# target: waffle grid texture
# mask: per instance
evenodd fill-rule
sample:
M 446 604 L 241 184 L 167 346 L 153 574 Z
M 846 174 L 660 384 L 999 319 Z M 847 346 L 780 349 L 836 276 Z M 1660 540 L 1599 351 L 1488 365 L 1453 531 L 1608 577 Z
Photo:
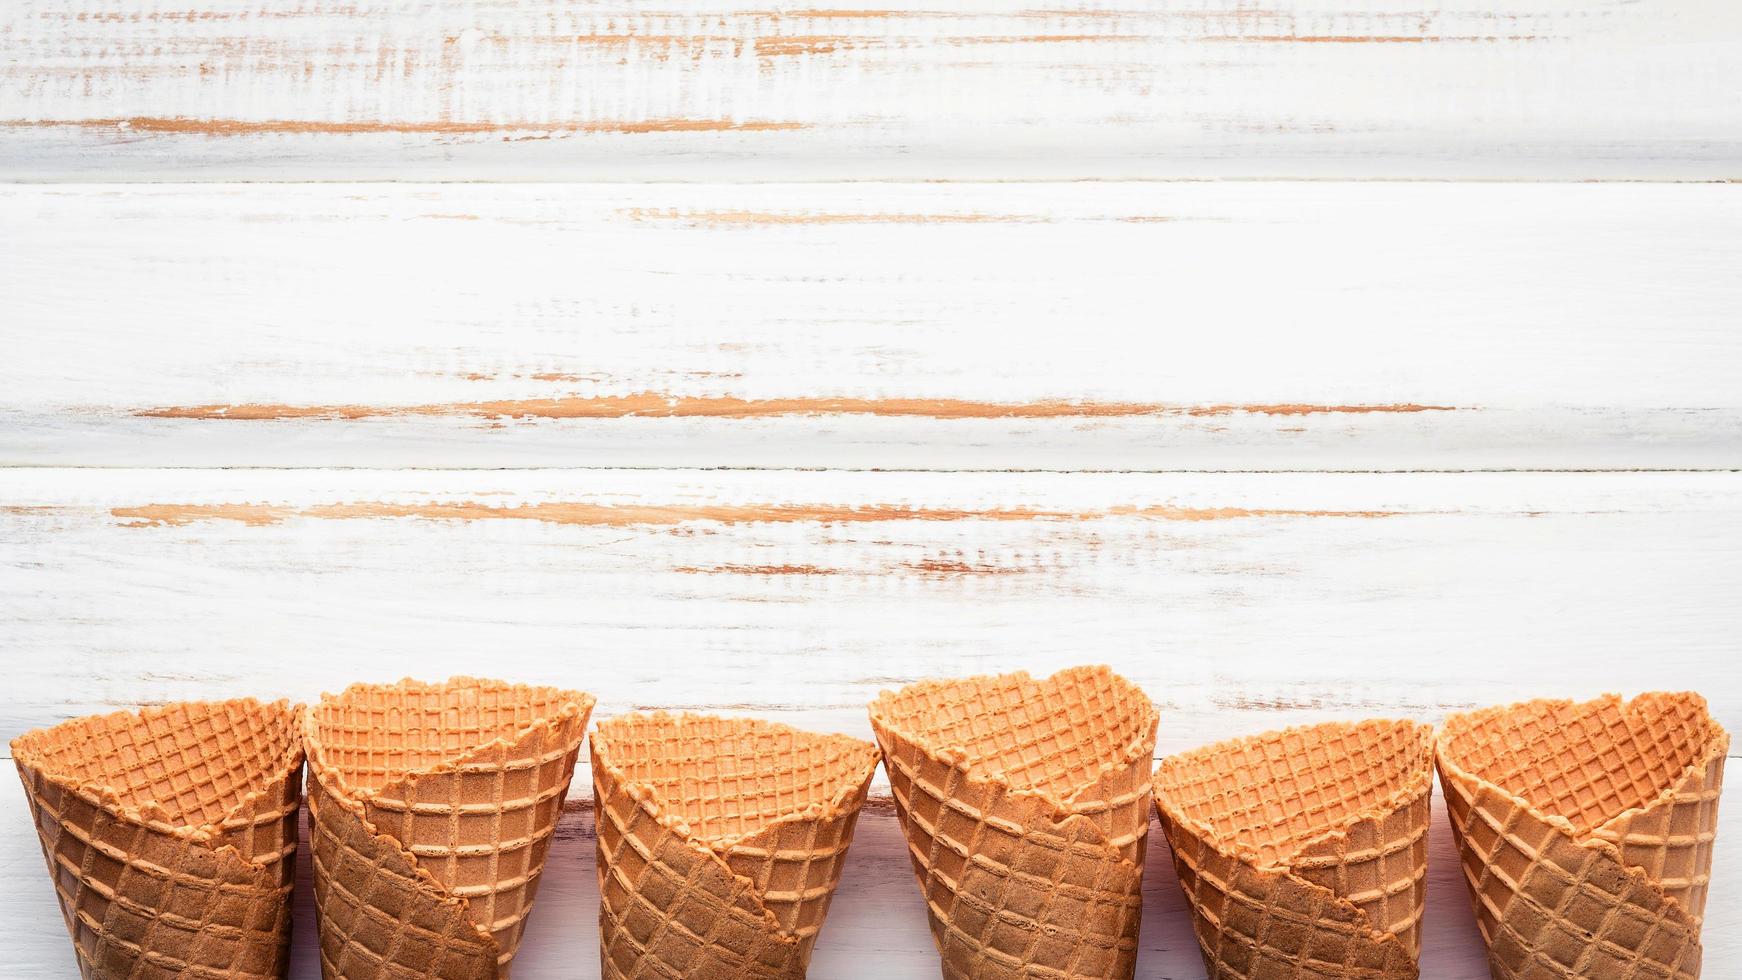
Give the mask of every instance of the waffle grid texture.
M 600 724 L 590 739 L 597 819 L 602 973 L 608 980 L 802 978 L 839 877 L 877 759 L 875 746 L 846 736 L 813 734 L 770 722 L 697 715 L 630 714 Z
M 1141 909 L 1141 878 L 1150 802 L 1150 769 L 1157 719 L 1157 710 L 1138 688 L 1105 667 L 1078 667 L 1036 681 L 1025 673 L 924 682 L 878 696 L 869 710 L 943 967 L 948 980 L 1128 978 L 1134 974 Z
M 280 978 L 287 969 L 303 755 L 300 735 L 301 705 L 240 699 L 220 702 L 191 702 L 83 718 L 22 735 L 10 744 L 83 976 L 89 980 L 156 980 L 160 978 Z
M 1219 743 L 1165 759 L 1154 775 L 1154 797 L 1209 975 L 1217 980 L 1308 980 L 1312 978 L 1411 978 L 1419 976 L 1420 925 L 1424 907 L 1432 778 L 1432 731 L 1412 722 L 1375 720 L 1300 727 Z
M 1612 695 L 1588 702 L 1536 700 L 1452 717 L 1437 742 L 1437 762 L 1462 863 L 1495 980 L 1564 980 L 1594 976 L 1619 980 L 1695 980 L 1701 972 L 1700 930 L 1709 878 L 1728 735 L 1709 717 L 1704 700 L 1692 693 L 1650 693 L 1626 703 Z
M 428 977 L 462 980 L 504 977 L 521 938 L 567 792 L 594 698 L 582 692 L 459 677 L 435 685 L 407 679 L 394 685 L 355 684 L 339 695 L 327 695 L 306 714 L 305 735 L 310 767 L 309 806 L 322 970 L 328 980 L 407 980 Z

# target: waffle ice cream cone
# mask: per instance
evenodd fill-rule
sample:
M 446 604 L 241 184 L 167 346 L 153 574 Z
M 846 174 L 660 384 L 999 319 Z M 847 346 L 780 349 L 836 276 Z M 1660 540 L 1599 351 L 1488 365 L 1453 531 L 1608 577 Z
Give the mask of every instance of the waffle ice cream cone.
M 657 713 L 627 715 L 599 724 L 590 741 L 597 816 L 602 975 L 608 980 L 802 978 L 839 876 L 878 756 L 873 745 L 840 735 L 820 735 L 757 720 Z
M 1650 693 L 1626 703 L 1614 695 L 1583 703 L 1541 700 L 1458 715 L 1449 720 L 1437 742 L 1437 761 L 1454 832 L 1495 980 L 1555 980 L 1596 977 L 1606 980 L 1695 980 L 1701 969 L 1700 928 L 1704 912 L 1728 734 L 1709 717 L 1704 699 L 1692 693 Z
M 1216 744 L 1164 759 L 1153 778 L 1156 803 L 1210 978 L 1234 980 L 1362 978 L 1370 980 L 1417 977 L 1426 876 L 1432 773 L 1432 729 L 1414 722 L 1377 720 L 1301 727 Z
M 287 969 L 301 777 L 300 706 L 244 700 L 183 703 L 79 719 L 13 739 L 11 748 L 77 955 L 80 973 L 87 980 L 281 978 Z
M 1024 673 L 924 682 L 878 696 L 869 709 L 946 978 L 965 980 L 1020 978 L 1130 978 L 1134 972 L 1141 913 L 1141 883 L 1157 711 L 1140 690 L 1105 667 L 1078 667 L 1036 681 Z
M 333 980 L 505 978 L 530 912 L 594 699 L 580 692 L 458 677 L 442 683 L 357 684 L 309 709 L 306 721 L 311 841 L 323 977 Z

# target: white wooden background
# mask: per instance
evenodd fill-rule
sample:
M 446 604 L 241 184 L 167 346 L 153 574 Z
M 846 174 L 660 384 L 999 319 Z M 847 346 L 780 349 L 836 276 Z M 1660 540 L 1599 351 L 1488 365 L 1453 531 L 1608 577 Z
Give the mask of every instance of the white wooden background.
M 1742 6 L 1724 0 L 1518 0 L 1496 7 L 1442 0 L 1158 0 L 1023 8 L 975 0 L 832 9 L 677 0 L 660 9 L 606 0 L 11 0 L 0 12 L 0 343 L 0 736 L 119 705 L 246 693 L 309 699 L 354 680 L 476 672 L 591 689 L 603 715 L 653 706 L 746 713 L 870 737 L 863 706 L 878 690 L 925 676 L 1110 662 L 1162 705 L 1158 754 L 1282 725 L 1371 715 L 1421 718 L 1526 697 L 1697 688 L 1729 729 L 1742 732 Z M 812 966 L 817 978 L 935 977 L 923 910 L 880 779 Z M 515 978 L 597 976 L 589 775 L 581 771 Z M 73 961 L 16 782 L 0 784 L 0 919 L 9 925 L 6 977 L 69 977 Z M 1431 980 L 1487 975 L 1443 816 L 1436 813 L 1422 975 Z M 1160 837 L 1148 862 L 1140 977 L 1203 976 Z M 1742 804 L 1725 811 L 1707 925 L 1706 976 L 1742 977 Z M 317 976 L 305 888 L 293 977 Z

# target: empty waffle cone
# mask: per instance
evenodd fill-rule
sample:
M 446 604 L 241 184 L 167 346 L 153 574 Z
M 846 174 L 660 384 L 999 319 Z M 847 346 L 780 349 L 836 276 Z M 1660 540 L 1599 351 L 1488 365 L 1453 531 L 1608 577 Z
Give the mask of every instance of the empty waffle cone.
M 89 980 L 161 978 L 280 978 L 287 970 L 302 761 L 299 706 L 245 700 L 190 702 L 78 719 L 13 739 L 11 746 L 83 976 Z
M 1450 817 L 1493 975 L 1498 980 L 1602 977 L 1606 980 L 1694 980 L 1701 971 L 1700 929 L 1705 903 L 1728 735 L 1709 717 L 1704 699 L 1692 693 L 1650 693 L 1626 703 L 1614 695 L 1583 703 L 1541 700 L 1458 715 L 1449 720 L 1437 743 L 1437 759 Z
M 590 741 L 597 816 L 602 974 L 608 980 L 802 978 L 839 877 L 878 754 L 871 744 L 844 736 L 815 734 L 756 720 L 658 713 L 627 715 L 599 724 Z
M 1209 975 L 1234 980 L 1345 978 L 1417 978 L 1425 884 L 1432 775 L 1431 728 L 1406 721 L 1368 721 L 1300 727 L 1216 744 L 1164 759 L 1154 776 L 1155 799 Z
M 1078 667 L 1035 681 L 1025 673 L 925 682 L 879 695 L 869 709 L 946 978 L 968 980 L 1015 978 L 1127 978 L 1133 976 L 1141 914 L 1141 882 L 1157 711 L 1140 690 L 1105 667 Z
M 520 940 L 564 801 L 594 698 L 581 692 L 460 677 L 436 685 L 407 680 L 394 685 L 357 684 L 309 709 L 306 723 L 311 841 L 323 977 L 350 980 L 425 977 L 451 979 L 504 977 Z

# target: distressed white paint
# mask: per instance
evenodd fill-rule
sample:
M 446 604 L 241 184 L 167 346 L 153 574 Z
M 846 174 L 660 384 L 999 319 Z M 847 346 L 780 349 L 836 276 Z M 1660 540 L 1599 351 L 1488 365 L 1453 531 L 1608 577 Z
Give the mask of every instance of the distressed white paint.
M 529 467 L 548 465 L 1187 469 L 1742 468 L 1742 187 L 1731 185 L 1123 183 L 983 185 L 620 185 L 13 187 L 0 190 L 0 295 L 6 295 L 7 356 L 0 360 L 0 463 L 20 465 Z M 752 418 L 539 418 L 549 405 L 645 395 L 680 401 L 857 398 L 859 408 Z M 1163 414 L 1043 418 L 947 418 L 949 400 L 1028 406 L 1049 401 L 1160 404 Z M 252 404 L 333 408 L 328 417 L 257 421 L 141 417 L 152 410 Z M 1275 406 L 1435 406 L 1423 412 L 1267 414 Z
M 1498 6 L 1407 0 L 1178 0 L 1057 4 L 1026 10 L 987 0 L 899 0 L 856 11 L 686 0 L 655 10 L 618 0 L 424 0 L 418 3 L 222 0 L 11 0 L 0 16 L 0 176 L 31 179 L 388 178 L 698 179 L 1267 177 L 1734 178 L 1742 175 L 1742 10 L 1728 0 L 1517 0 Z
M 1732 731 L 1742 731 L 1742 331 L 1742 189 L 1733 185 L 1302 183 L 1302 178 L 1742 179 L 1742 6 L 1722 0 L 1521 0 L 1497 9 L 1391 0 L 1070 4 L 1026 12 L 979 0 L 885 4 L 875 12 L 521 0 L 330 3 L 323 0 L 15 0 L 0 6 L 0 180 L 540 180 L 589 184 L 0 185 L 0 468 L 0 734 L 144 701 L 251 693 L 309 698 L 354 679 L 481 672 L 593 689 L 605 715 L 641 706 L 740 712 L 868 736 L 863 703 L 880 689 L 923 676 L 1108 661 L 1162 704 L 1159 753 L 1291 723 L 1381 715 L 1421 718 L 1521 697 L 1694 687 Z M 811 974 L 822 979 L 934 977 L 935 955 L 891 814 L 868 811 Z M 30 980 L 69 975 L 71 957 L 16 782 L 0 779 L 0 919 L 12 929 L 4 973 Z M 516 978 L 596 976 L 591 820 L 580 805 L 564 822 Z M 1424 969 L 1429 980 L 1485 976 L 1443 817 L 1435 817 Z M 1141 978 L 1202 975 L 1164 845 L 1149 860 Z M 1725 809 L 1707 925 L 1707 976 L 1742 973 L 1742 809 Z M 786 399 L 798 408 L 749 418 L 544 418 L 527 402 L 650 395 L 688 406 Z M 951 418 L 964 403 L 1159 405 L 1147 415 Z M 246 404 L 343 407 L 324 416 L 256 422 L 148 416 L 151 409 Z M 308 888 L 302 889 L 295 980 L 315 977 Z M 1445 406 L 1452 411 L 1276 414 L 1276 406 Z M 1705 469 L 1705 473 L 1428 473 L 1421 470 Z M 1075 180 L 1272 177 L 1276 183 L 1071 183 Z
M 1742 691 L 1733 642 L 1742 620 L 1742 474 L 997 474 L 571 471 L 491 472 L 11 470 L 0 473 L 0 643 L 11 669 L 0 712 L 5 733 L 131 702 L 252 692 L 308 698 L 357 678 L 473 671 L 577 685 L 601 694 L 601 715 L 647 705 L 735 711 L 868 736 L 863 704 L 877 689 L 928 675 L 1105 661 L 1137 680 L 1162 706 L 1158 754 L 1277 726 L 1334 718 L 1401 715 L 1435 721 L 1458 707 L 1536 696 L 1683 687 L 1703 690 L 1728 728 L 1742 731 Z M 815 977 L 935 977 L 935 957 L 892 813 L 867 812 L 812 972 Z M 596 976 L 591 821 L 579 810 L 565 821 L 516 976 L 522 980 Z M 8 965 L 22 978 L 63 976 L 70 956 L 15 782 L 0 783 L 0 916 L 16 929 Z M 1443 817 L 1435 816 L 1424 972 L 1432 980 L 1479 980 L 1482 957 Z M 1149 858 L 1140 978 L 1203 975 L 1160 836 Z M 1742 905 L 1721 898 L 1742 876 L 1742 808 L 1725 808 L 1707 930 L 1707 975 L 1721 978 L 1742 957 Z M 521 519 L 297 516 L 331 504 L 459 505 L 472 501 Z M 253 525 L 195 510 L 155 512 L 167 525 L 124 509 L 150 504 L 202 505 L 262 504 Z M 305 887 L 294 980 L 316 977 Z M 599 523 L 587 527 L 526 518 L 562 502 Z M 641 506 L 641 524 L 578 506 Z M 1232 516 L 1215 508 L 1351 514 Z M 851 519 L 856 507 L 891 519 Z
M 307 698 L 355 679 L 490 671 L 596 691 L 605 715 L 638 706 L 755 712 L 810 727 L 868 733 L 862 706 L 881 689 L 929 676 L 1106 661 L 1139 683 L 1164 707 L 1163 751 L 1277 723 L 1395 712 L 1435 722 L 1449 710 L 1527 697 L 1675 687 L 1705 691 L 1721 721 L 1742 731 L 1742 691 L 1734 656 L 1742 609 L 1742 474 L 986 474 L 650 471 L 406 472 L 360 471 L 119 471 L 17 469 L 0 472 L 0 647 L 15 665 L 0 703 L 8 731 L 119 705 L 245 690 Z M 334 517 L 330 508 L 466 506 L 494 509 L 452 516 Z M 199 510 L 136 512 L 138 506 L 203 507 L 261 504 L 251 524 Z
M 740 711 L 866 736 L 861 702 L 873 689 L 929 674 L 1106 659 L 1141 681 L 1163 706 L 1159 753 L 1274 726 L 1338 717 L 1401 714 L 1435 721 L 1453 707 L 1526 696 L 1681 686 L 1701 688 L 1733 731 L 1742 715 L 1734 642 L 1742 612 L 1742 474 L 938 474 L 543 471 L 528 473 L 10 470 L 0 475 L 0 642 L 10 670 L 0 734 L 137 701 L 251 692 L 309 697 L 354 677 L 470 670 L 575 683 L 606 694 L 605 713 L 649 705 Z M 581 527 L 535 521 L 294 518 L 258 527 L 223 519 L 154 527 L 114 510 L 150 503 L 265 504 L 289 510 L 372 501 L 406 505 L 473 502 L 509 509 L 565 502 L 662 507 L 910 507 L 913 520 L 709 522 Z M 896 827 L 886 807 L 867 813 L 811 975 L 818 977 L 935 977 L 935 959 Z M 596 977 L 591 822 L 580 810 L 565 819 L 517 978 Z M 14 927 L 8 975 L 37 980 L 68 975 L 70 954 L 15 781 L 0 779 L 0 918 Z M 1423 975 L 1434 980 L 1477 980 L 1486 976 L 1443 816 L 1435 815 Z M 1149 861 L 1139 978 L 1202 976 L 1160 836 Z M 1707 976 L 1723 977 L 1737 961 L 1742 907 L 1719 900 L 1709 907 Z M 1134 517 L 1121 511 L 1152 506 L 1392 513 L 1388 516 Z M 1714 886 L 1742 879 L 1741 818 L 1725 809 Z M 305 864 L 293 980 L 316 978 Z M 989 520 L 1018 508 L 1077 517 Z M 783 563 L 817 573 L 745 572 Z

